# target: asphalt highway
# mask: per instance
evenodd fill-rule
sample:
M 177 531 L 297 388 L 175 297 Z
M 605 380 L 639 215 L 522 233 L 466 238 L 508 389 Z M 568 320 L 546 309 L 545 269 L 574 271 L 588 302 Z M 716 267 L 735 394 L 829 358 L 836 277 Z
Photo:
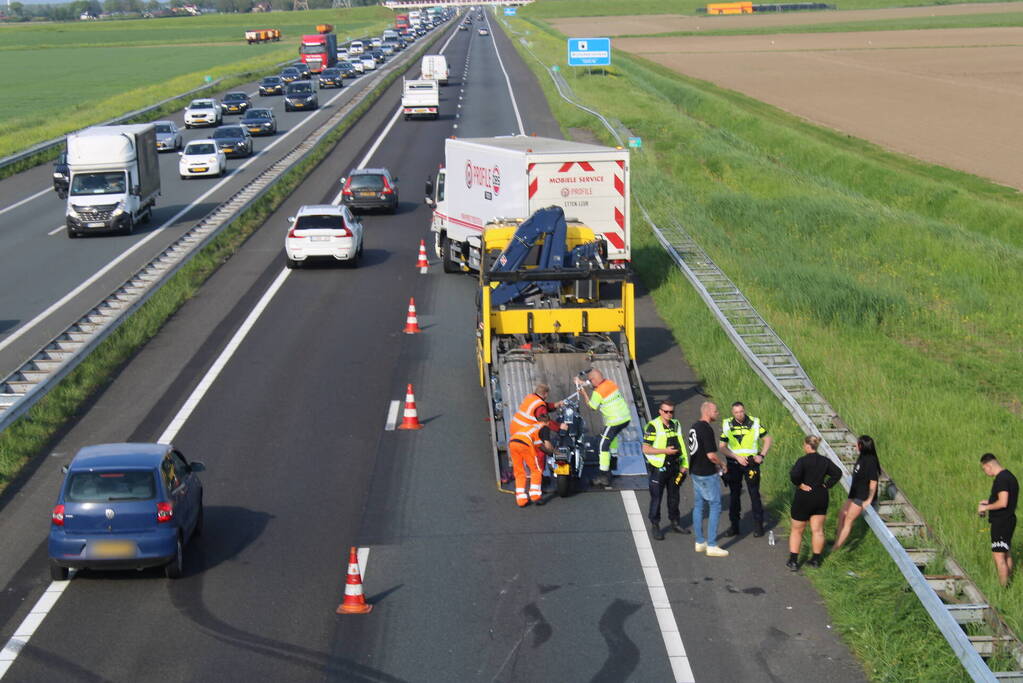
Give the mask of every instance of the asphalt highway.
M 65 203 L 52 191 L 51 164 L 45 164 L 0 181 L 0 377 L 8 374 L 173 241 L 216 206 L 289 151 L 340 108 L 365 89 L 371 74 L 345 81 L 345 88 L 319 90 L 320 109 L 310 112 L 285 112 L 282 96 L 258 97 L 256 81 L 235 88 L 252 94 L 253 107 L 273 108 L 278 121 L 277 135 L 254 138 L 254 156 L 229 160 L 226 178 L 179 178 L 177 153 L 165 152 L 160 155 L 162 193 L 149 224 L 138 225 L 132 236 L 97 235 L 70 241 L 63 230 Z M 209 137 L 213 128 L 198 128 L 183 131 L 184 142 Z M 436 31 L 388 60 L 380 69 L 437 36 Z M 167 117 L 183 128 L 183 111 Z M 240 116 L 224 115 L 224 125 L 237 121 Z
M 536 82 L 495 22 L 492 38 L 459 31 L 446 52 L 453 69 L 437 121 L 396 121 L 368 162 L 398 175 L 402 204 L 397 216 L 366 216 L 366 253 L 360 268 L 307 267 L 282 276 L 285 221 L 302 204 L 329 202 L 337 193 L 337 179 L 363 160 L 393 115 L 399 86 L 393 87 L 281 208 L 129 364 L 30 473 L 0 497 L 0 643 L 5 643 L 49 585 L 44 542 L 62 465 L 84 444 L 124 440 L 155 440 L 162 434 L 273 282 L 276 292 L 173 440 L 188 457 L 205 461 L 206 531 L 188 550 L 185 578 L 171 582 L 156 572 L 80 573 L 74 577 L 10 669 L 5 681 L 175 681 L 676 681 L 663 636 L 663 614 L 651 602 L 649 566 L 642 566 L 625 512 L 632 491 L 585 494 L 519 510 L 494 484 L 485 409 L 474 362 L 474 279 L 444 274 L 435 261 L 425 276 L 414 268 L 419 240 L 428 238 L 429 211 L 422 203 L 423 183 L 441 161 L 445 136 L 510 134 L 519 128 L 495 50 L 500 48 L 526 132 L 561 135 Z M 694 677 L 697 681 L 864 680 L 860 666 L 828 627 L 827 616 L 805 578 L 784 570 L 784 549 L 750 537 L 731 543 L 732 557 L 716 560 L 692 553 L 692 536 L 675 536 L 654 546 L 656 561 Z M 699 385 L 647 296 L 640 298 L 638 323 L 641 369 L 657 393 L 679 399 L 682 419 L 693 420 Z M 337 616 L 350 545 L 369 548 L 363 583 L 375 611 L 365 616 Z M 423 429 L 415 432 L 384 431 L 388 407 L 413 382 Z M 422 335 L 401 334 L 408 297 L 415 295 Z M 635 497 L 645 511 L 647 493 Z

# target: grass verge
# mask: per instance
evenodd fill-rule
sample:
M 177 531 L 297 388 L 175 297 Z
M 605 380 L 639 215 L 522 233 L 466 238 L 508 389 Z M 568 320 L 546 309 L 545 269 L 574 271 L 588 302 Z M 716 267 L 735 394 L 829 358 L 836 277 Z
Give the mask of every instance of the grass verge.
M 90 398 L 114 380 L 117 370 L 155 336 L 163 325 L 202 285 L 267 219 L 326 157 L 345 134 L 405 70 L 397 69 L 371 90 L 360 104 L 300 162 L 290 169 L 260 198 L 236 218 L 186 264 L 137 311 L 106 339 L 63 380 L 42 398 L 22 417 L 0 434 L 0 494 L 15 479 L 29 461 L 42 455 L 70 421 L 74 420 Z M 413 65 L 441 35 L 418 47 L 408 65 Z
M 1019 193 L 972 176 L 897 156 L 869 143 L 811 125 L 767 105 L 620 53 L 614 77 L 582 73 L 569 80 L 582 102 L 620 120 L 643 139 L 644 150 L 632 156 L 632 188 L 659 222 L 679 218 L 793 349 L 825 395 L 852 426 L 879 439 L 882 463 L 927 518 L 933 529 L 1014 628 L 1019 629 L 1023 597 L 997 587 L 984 532 L 973 510 L 990 486 L 975 462 L 982 451 L 993 449 L 1016 471 L 1018 455 L 1005 449 L 1023 436 L 1019 381 L 1023 371 L 1017 330 L 1023 329 L 1023 304 L 1004 292 L 1023 269 L 1023 200 Z M 853 549 L 828 559 L 823 570 L 810 576 L 828 605 L 836 626 L 875 680 L 961 680 L 963 671 L 877 541 L 861 527 Z M 791 492 L 786 470 L 799 454 L 800 430 L 738 354 L 641 220 L 633 222 L 634 263 L 688 360 L 720 403 L 743 400 L 769 424 L 778 442 L 767 466 L 764 489 L 778 518 L 786 521 Z M 536 73 L 564 130 L 587 127 L 610 143 L 599 121 L 560 100 L 544 70 L 524 51 L 523 56 Z M 522 17 L 512 22 L 546 63 L 566 69 L 563 39 Z

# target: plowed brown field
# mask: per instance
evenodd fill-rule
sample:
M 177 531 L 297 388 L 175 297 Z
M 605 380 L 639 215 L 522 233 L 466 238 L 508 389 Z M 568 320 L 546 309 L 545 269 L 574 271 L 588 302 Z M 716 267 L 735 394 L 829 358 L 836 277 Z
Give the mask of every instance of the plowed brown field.
M 1023 11 L 1023 2 L 999 2 L 867 10 L 814 11 L 725 16 L 689 16 L 673 14 L 566 18 L 551 19 L 549 23 L 567 36 L 606 36 L 639 35 L 686 31 L 739 29 L 778 26 L 789 26 L 828 23 L 871 21 L 971 14 L 987 14 Z
M 617 39 L 614 48 L 631 52 L 681 72 L 754 97 L 806 119 L 880 144 L 888 148 L 930 162 L 970 172 L 1023 190 L 1023 28 L 990 28 L 743 36 Z

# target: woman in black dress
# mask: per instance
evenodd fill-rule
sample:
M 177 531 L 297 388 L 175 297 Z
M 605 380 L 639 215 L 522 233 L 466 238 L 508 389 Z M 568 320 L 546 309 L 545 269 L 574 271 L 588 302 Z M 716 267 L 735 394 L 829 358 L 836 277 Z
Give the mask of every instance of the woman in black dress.
M 826 457 L 818 454 L 816 450 L 821 440 L 818 436 L 810 435 L 804 438 L 803 448 L 805 453 L 793 466 L 790 471 L 790 478 L 796 488 L 791 509 L 791 531 L 789 539 L 790 556 L 786 566 L 794 572 L 798 569 L 798 559 L 804 532 L 808 521 L 811 527 L 813 556 L 808 563 L 810 567 L 819 567 L 822 561 L 821 556 L 825 543 L 824 527 L 829 501 L 829 489 L 841 479 L 842 472 L 838 466 Z
M 842 547 L 848 538 L 855 521 L 866 507 L 872 504 L 876 498 L 880 471 L 879 462 L 874 441 L 870 436 L 862 435 L 857 442 L 858 458 L 853 470 L 852 479 L 849 494 L 838 515 L 836 540 L 832 548 L 832 553 Z

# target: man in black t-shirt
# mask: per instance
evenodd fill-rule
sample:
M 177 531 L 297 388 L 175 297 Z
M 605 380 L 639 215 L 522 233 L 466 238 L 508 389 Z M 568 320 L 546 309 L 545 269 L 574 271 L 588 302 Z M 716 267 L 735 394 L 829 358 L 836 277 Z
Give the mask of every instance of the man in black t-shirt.
M 718 521 L 721 510 L 721 486 L 718 476 L 718 470 L 725 472 L 727 467 L 723 458 L 717 455 L 717 441 L 714 429 L 711 424 L 719 418 L 718 408 L 714 403 L 706 402 L 701 405 L 701 419 L 693 424 L 686 434 L 686 444 L 689 456 L 689 463 L 694 493 L 693 524 L 695 535 L 695 552 L 704 552 L 711 557 L 728 557 L 728 551 L 718 547 L 716 542 Z M 709 514 L 707 532 L 705 542 L 702 524 L 705 502 L 709 507 Z
M 987 475 L 994 478 L 991 493 L 988 499 L 979 501 L 977 512 L 982 516 L 987 514 L 991 529 L 991 548 L 1000 583 L 1003 587 L 1008 585 L 1013 569 L 1013 561 L 1011 555 L 1011 541 L 1016 523 L 1015 513 L 1019 490 L 1018 481 L 1010 471 L 1001 466 L 996 457 L 990 453 L 986 453 L 980 457 L 981 467 Z

